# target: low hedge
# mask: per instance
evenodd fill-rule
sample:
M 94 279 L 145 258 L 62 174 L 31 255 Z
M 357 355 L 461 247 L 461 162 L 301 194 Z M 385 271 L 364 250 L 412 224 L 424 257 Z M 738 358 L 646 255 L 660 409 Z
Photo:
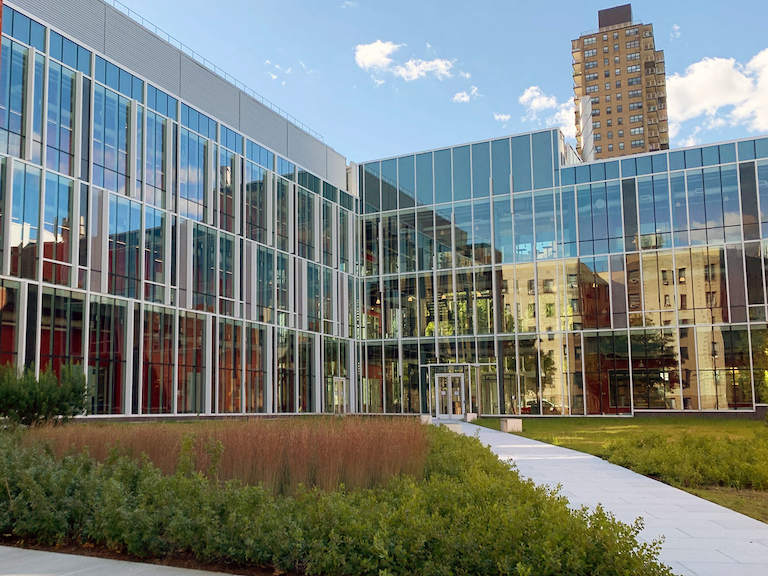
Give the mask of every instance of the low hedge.
M 59 460 L 43 448 L 23 448 L 19 433 L 0 434 L 0 533 L 44 543 L 92 543 L 141 557 L 159 557 L 179 552 L 192 553 L 202 561 L 271 567 L 277 570 L 332 575 L 420 574 L 425 575 L 471 574 L 550 575 L 667 575 L 672 573 L 655 560 L 660 543 L 638 544 L 637 535 L 643 524 L 623 525 L 601 509 L 570 511 L 564 498 L 520 478 L 478 441 L 430 426 L 430 447 L 425 478 L 418 482 L 407 476 L 397 477 L 385 487 L 354 491 L 300 490 L 294 497 L 272 496 L 259 486 L 246 486 L 236 481 L 220 483 L 195 472 L 190 450 L 183 450 L 176 473 L 165 476 L 145 458 L 140 461 L 115 453 L 99 465 L 85 453 L 67 455 Z
M 606 443 L 606 458 L 611 462 L 631 469 L 641 474 L 659 479 L 671 485 L 695 488 L 705 486 L 720 486 L 743 489 L 748 488 L 760 490 L 768 490 L 768 431 L 760 431 L 751 439 L 721 437 L 703 434 L 683 434 L 677 439 L 670 439 L 660 433 L 650 433 L 613 440 Z

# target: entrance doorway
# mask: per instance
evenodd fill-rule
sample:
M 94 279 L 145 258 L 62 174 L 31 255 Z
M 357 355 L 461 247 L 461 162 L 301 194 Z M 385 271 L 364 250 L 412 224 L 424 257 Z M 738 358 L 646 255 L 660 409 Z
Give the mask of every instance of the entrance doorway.
M 435 396 L 436 418 L 458 419 L 463 418 L 465 411 L 464 373 L 440 373 L 435 375 Z

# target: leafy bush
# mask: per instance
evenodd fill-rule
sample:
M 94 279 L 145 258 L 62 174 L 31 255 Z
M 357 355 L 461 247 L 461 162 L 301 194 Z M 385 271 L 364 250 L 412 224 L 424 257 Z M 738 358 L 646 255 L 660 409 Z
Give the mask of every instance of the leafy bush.
M 66 542 L 93 543 L 140 556 L 158 556 L 187 551 L 202 560 L 330 575 L 419 574 L 423 575 L 474 574 L 535 575 L 612 574 L 669 575 L 669 570 L 654 561 L 660 545 L 637 543 L 641 523 L 622 524 L 603 511 L 570 511 L 564 498 L 520 478 L 477 440 L 429 427 L 430 448 L 423 480 L 404 475 L 392 479 L 387 486 L 356 491 L 301 489 L 293 497 L 273 496 L 261 486 L 246 486 L 237 481 L 217 482 L 195 470 L 193 439 L 185 439 L 175 474 L 165 475 L 148 460 L 138 461 L 115 452 L 101 464 L 83 452 L 56 459 L 51 451 L 23 446 L 19 433 L 0 436 L 0 532 L 49 544 Z
M 86 411 L 86 388 L 85 377 L 80 367 L 76 365 L 62 365 L 60 380 L 49 368 L 36 379 L 33 371 L 28 369 L 20 376 L 11 364 L 0 366 L 0 417 L 6 417 L 11 423 L 32 426 L 40 423 L 64 421 Z
M 704 435 L 683 434 L 674 442 L 659 433 L 650 433 L 635 437 L 618 439 L 606 443 L 606 457 L 611 462 L 631 469 L 643 475 L 655 477 L 669 484 L 686 487 L 721 486 L 736 488 L 768 489 L 768 431 L 760 431 L 751 439 L 735 439 Z

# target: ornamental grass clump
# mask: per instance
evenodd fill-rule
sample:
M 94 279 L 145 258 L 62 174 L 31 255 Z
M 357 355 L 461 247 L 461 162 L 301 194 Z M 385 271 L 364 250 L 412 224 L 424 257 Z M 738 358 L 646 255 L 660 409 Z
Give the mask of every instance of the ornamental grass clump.
M 58 457 L 70 450 L 79 452 L 87 448 L 91 456 L 102 463 L 115 447 L 121 453 L 139 458 L 142 454 L 165 474 L 172 474 L 176 468 L 184 438 L 190 436 L 195 471 L 208 474 L 214 462 L 218 480 L 237 480 L 250 485 L 262 485 L 273 494 L 293 493 L 299 485 L 331 490 L 343 485 L 348 489 L 368 488 L 386 483 L 394 475 L 407 474 L 419 479 L 423 476 L 428 443 L 425 429 L 416 419 L 343 417 L 260 419 L 229 421 L 204 421 L 189 423 L 143 423 L 137 424 L 81 423 L 63 428 L 31 431 L 25 437 L 25 442 L 44 442 Z

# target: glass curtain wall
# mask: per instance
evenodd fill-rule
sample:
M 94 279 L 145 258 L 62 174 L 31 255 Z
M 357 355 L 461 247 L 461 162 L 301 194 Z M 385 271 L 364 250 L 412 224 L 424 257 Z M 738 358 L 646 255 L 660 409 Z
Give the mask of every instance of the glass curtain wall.
M 366 199 L 364 282 L 368 315 L 366 376 L 362 385 L 371 406 L 383 390 L 384 411 L 406 410 L 389 400 L 393 390 L 407 390 L 417 370 L 428 375 L 430 362 L 479 364 L 482 357 L 494 368 L 478 370 L 470 389 L 482 413 L 547 415 L 628 414 L 636 410 L 719 410 L 752 409 L 756 401 L 767 400 L 761 345 L 766 319 L 766 242 L 768 221 L 768 138 L 565 167 L 565 147 L 557 131 L 544 131 L 362 165 L 361 196 Z M 433 392 L 427 388 L 419 409 L 434 414 Z M 416 350 L 435 350 L 417 358 Z
M 89 382 L 89 406 L 94 414 L 130 414 L 312 412 L 325 409 L 323 342 L 333 341 L 335 378 L 350 380 L 356 373 L 353 339 L 357 331 L 355 280 L 357 271 L 356 199 L 220 121 L 79 43 L 46 28 L 46 24 L 5 6 L 0 54 L 0 289 L 0 327 L 3 333 L 0 360 L 41 370 L 49 366 L 58 373 L 67 360 L 81 364 Z M 24 336 L 16 333 L 21 317 L 28 330 Z M 395 245 L 399 223 L 393 220 Z

